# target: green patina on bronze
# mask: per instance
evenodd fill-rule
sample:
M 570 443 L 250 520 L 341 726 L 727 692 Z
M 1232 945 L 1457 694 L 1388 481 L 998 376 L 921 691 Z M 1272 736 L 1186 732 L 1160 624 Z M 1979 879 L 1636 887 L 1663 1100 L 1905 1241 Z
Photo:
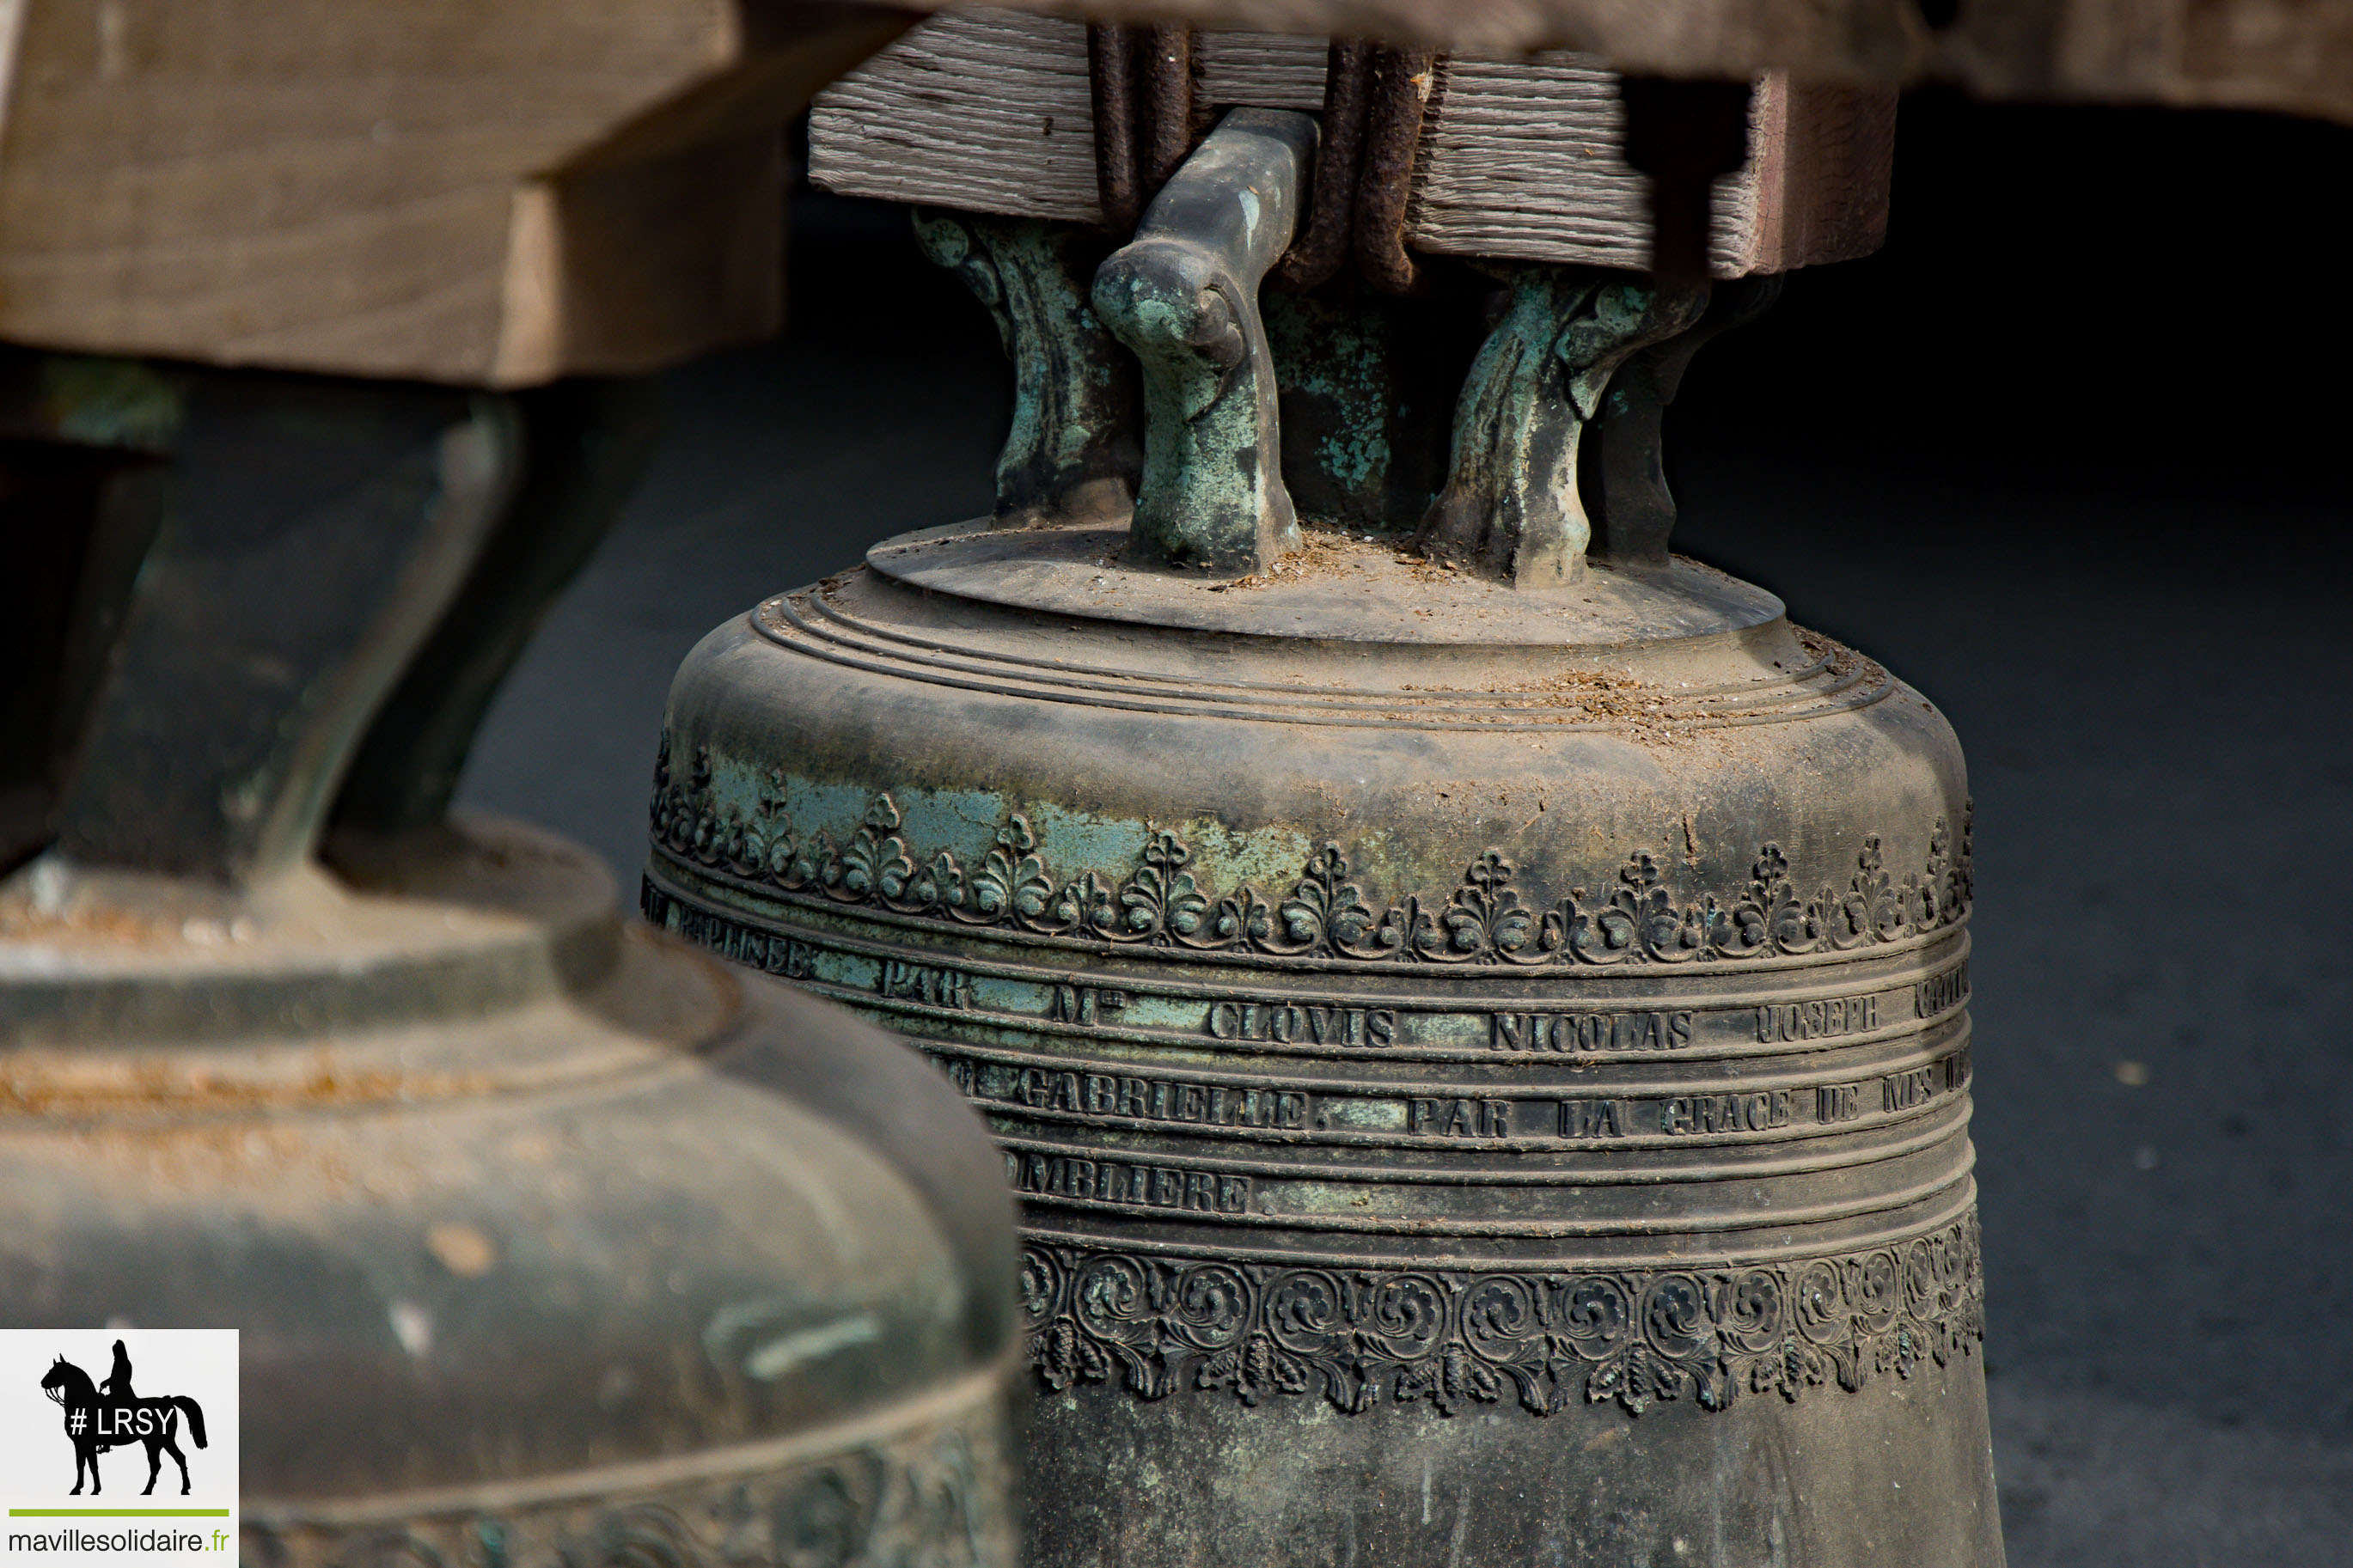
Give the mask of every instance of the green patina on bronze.
M 1141 362 L 1145 381 L 1145 458 L 1127 553 L 1132 563 L 1240 574 L 1260 571 L 1297 544 L 1297 523 L 1281 471 L 1275 378 L 1257 299 L 1260 281 L 1290 243 L 1316 132 L 1312 119 L 1284 111 L 1239 110 L 1229 115 L 1156 198 L 1134 242 L 1115 253 L 1095 276 L 1094 311 Z
M 1706 298 L 1609 273 L 1513 265 L 1451 432 L 1444 405 L 1479 341 L 1469 290 L 1374 302 L 1350 279 L 1259 307 L 1271 181 L 1243 169 L 1229 121 L 1096 279 L 1095 317 L 1144 361 L 1147 457 L 1127 551 L 1112 526 L 937 528 L 871 547 L 863 564 L 732 618 L 691 654 L 670 696 L 651 807 L 643 908 L 655 924 L 849 1007 L 918 1047 L 988 1123 L 1025 1216 L 1021 1299 L 1036 1375 L 1030 1560 L 1048 1568 L 1252 1568 L 1260 1562 L 1666 1562 L 1705 1540 L 1746 1542 L 1793 1565 L 2000 1563 L 1977 1345 L 1983 1317 L 1968 1146 L 1969 809 L 1960 753 L 1941 716 L 1870 661 L 1790 626 L 1772 595 L 1665 552 L 1662 502 L 1615 480 L 1654 476 L 1657 421 Z M 1328 531 L 1296 570 L 1271 571 L 1284 495 Z M 1482 569 L 1436 573 L 1398 547 L 1400 525 L 1429 512 L 1434 543 Z M 1181 1479 L 1220 1506 L 1163 1518 L 1133 1504 Z M 1397 1509 L 1416 1494 L 1508 1500 L 1493 1509 Z
M 1281 395 L 1284 478 L 1301 514 L 1316 521 L 1366 527 L 1381 524 L 1393 457 L 1389 426 L 1398 395 L 1387 314 L 1317 296 L 1268 294 L 1261 300 Z
M 1481 338 L 1478 291 L 1450 286 L 1425 299 L 1401 300 L 1367 291 L 1351 277 L 1306 295 L 1269 293 L 1261 300 L 1280 389 L 1283 475 L 1302 518 L 1358 532 L 1402 538 L 1416 529 L 1445 478 L 1450 437 L 1448 389 L 1459 384 Z
M 957 274 L 990 312 L 1016 374 L 1013 413 L 997 468 L 997 516 L 1005 523 L 1123 517 L 1131 506 L 1142 459 L 1137 432 L 1136 366 L 1089 305 L 1087 281 L 1104 253 L 1103 238 L 1076 225 L 918 209 L 914 230 L 928 258 Z
M 1692 327 L 1706 306 L 1706 288 L 1669 290 L 1594 269 L 1554 266 L 1498 264 L 1492 268 L 1510 290 L 1503 313 L 1474 362 L 1457 407 L 1451 478 L 1424 521 L 1419 541 L 1428 553 L 1526 586 L 1559 585 L 1580 572 L 1591 529 L 1577 485 L 1578 442 L 1620 364 L 1637 350 Z
M 1684 373 L 1698 349 L 1715 337 L 1756 319 L 1778 299 L 1783 282 L 1780 275 L 1761 275 L 1717 283 L 1711 289 L 1706 310 L 1694 327 L 1637 351 L 1620 363 L 1592 425 L 1591 441 L 1580 458 L 1579 489 L 1593 529 L 1588 558 L 1620 567 L 1665 567 L 1677 509 L 1662 463 L 1664 412 L 1675 396 Z

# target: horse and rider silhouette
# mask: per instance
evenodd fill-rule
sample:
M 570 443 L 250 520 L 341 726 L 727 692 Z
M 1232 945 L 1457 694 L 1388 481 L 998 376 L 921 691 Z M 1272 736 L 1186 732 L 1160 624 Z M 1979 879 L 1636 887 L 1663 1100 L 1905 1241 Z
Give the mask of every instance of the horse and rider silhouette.
M 186 1458 L 175 1441 L 180 1414 L 185 1411 L 196 1447 L 208 1447 L 203 1414 L 197 1402 L 186 1396 L 138 1397 L 132 1388 L 131 1362 L 122 1341 L 114 1342 L 112 1369 L 102 1385 L 94 1385 L 86 1373 L 59 1355 L 40 1384 L 46 1395 L 64 1408 L 66 1432 L 77 1453 L 76 1482 L 69 1496 L 82 1493 L 85 1468 L 91 1495 L 100 1492 L 98 1456 L 110 1448 L 144 1442 L 151 1471 L 142 1495 L 152 1494 L 160 1471 L 161 1454 L 168 1452 L 180 1467 L 183 1496 L 191 1491 Z

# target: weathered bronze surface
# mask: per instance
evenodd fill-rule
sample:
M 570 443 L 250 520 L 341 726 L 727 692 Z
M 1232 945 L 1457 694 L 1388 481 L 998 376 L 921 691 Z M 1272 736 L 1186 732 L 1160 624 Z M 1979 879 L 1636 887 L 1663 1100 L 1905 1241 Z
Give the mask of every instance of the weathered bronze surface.
M 1278 464 L 1261 459 L 1279 447 L 1276 377 L 1258 303 L 1260 283 L 1291 243 L 1317 139 L 1313 119 L 1290 110 L 1234 110 L 1155 197 L 1133 241 L 1114 253 L 1094 275 L 1091 308 L 1142 364 L 1145 424 L 1144 467 L 1125 548 L 1135 558 L 1229 574 L 1259 569 L 1298 544 L 1297 524 Z
M 1092 303 L 1145 357 L 1147 454 L 1255 398 L 1174 477 L 1148 458 L 1134 524 L 954 525 L 883 542 L 858 568 L 772 599 L 704 639 L 674 682 L 656 781 L 643 907 L 655 923 L 849 1005 L 917 1043 L 988 1117 L 1023 1211 L 1030 1359 L 1042 1389 L 1031 1436 L 1031 1559 L 1043 1567 L 1574 1563 L 1991 1568 L 2001 1562 L 1978 1346 L 1983 1308 L 1968 1138 L 1969 805 L 1959 748 L 1934 707 L 1863 656 L 1792 626 L 1771 595 L 1669 553 L 1657 417 L 1697 339 L 1755 313 L 1760 298 L 1561 268 L 1512 267 L 1462 389 L 1409 384 L 1381 344 L 1409 302 L 1311 294 L 1261 336 L 1236 211 L 1290 221 L 1306 152 L 1249 162 L 1265 127 L 1237 113 L 1211 135 L 1097 275 Z M 1419 487 L 1339 458 L 1394 449 L 1406 402 L 1455 408 L 1451 468 Z M 1329 423 L 1313 451 L 1267 426 L 1267 382 Z M 1153 356 L 1225 334 L 1224 376 Z M 1595 472 L 1605 552 L 1590 561 L 1582 467 Z
M 611 514 L 614 479 L 641 448 L 621 392 L 578 385 L 523 399 L 189 372 L 165 387 L 152 529 L 73 753 L 42 823 L 48 847 L 0 886 L 0 1323 L 225 1325 L 243 1330 L 243 1562 L 252 1567 L 406 1563 L 437 1568 L 930 1563 L 1010 1568 L 1016 1538 L 1008 1377 L 1018 1340 L 1008 1205 L 971 1114 L 916 1057 L 837 1013 L 619 921 L 608 877 L 586 854 L 517 824 L 448 816 L 448 795 L 482 707 L 538 613 Z
M 1958 752 L 1934 709 L 1863 658 L 1789 627 L 1770 597 L 1686 563 L 1648 577 L 1593 567 L 1576 591 L 1420 581 L 1384 546 L 1327 544 L 1301 583 L 1224 591 L 1109 565 L 1116 532 L 970 530 L 893 541 L 857 571 L 770 602 L 704 642 L 674 688 L 645 895 L 649 916 L 733 958 L 847 1003 L 921 1044 L 989 1116 L 1025 1209 L 1032 1358 L 1045 1386 L 1033 1446 L 1039 1563 L 1536 1562 L 1598 1552 L 1720 1562 L 1998 1563 L 1978 1341 L 1982 1310 L 1968 1141 L 1968 806 Z
M 258 899 L 207 895 L 153 878 L 35 869 L 5 892 L 5 1045 L 0 1065 L 0 1318 L 10 1323 L 230 1324 L 243 1329 L 245 1564 L 406 1562 L 547 1568 L 584 1561 L 890 1563 L 1012 1563 L 1012 1476 L 1001 1363 L 1014 1326 L 997 1297 L 1009 1282 L 962 1112 L 900 1048 L 787 993 L 619 929 L 606 874 L 569 847 L 510 823 L 459 823 L 443 853 L 280 885 Z

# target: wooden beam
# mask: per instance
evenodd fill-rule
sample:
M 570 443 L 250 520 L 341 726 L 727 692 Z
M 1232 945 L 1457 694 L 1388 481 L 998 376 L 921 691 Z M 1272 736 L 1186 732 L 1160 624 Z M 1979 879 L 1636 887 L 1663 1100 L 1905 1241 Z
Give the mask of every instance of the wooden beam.
M 2332 0 L 1966 0 L 1958 5 L 1911 0 L 1030 0 L 1029 10 L 1106 21 L 1185 21 L 1199 27 L 1385 39 L 1500 58 L 1552 48 L 1585 53 L 1624 71 L 1685 77 L 1739 78 L 1784 71 L 1796 80 L 1894 89 L 1941 80 L 1989 98 L 2271 110 L 2353 122 L 2353 7 Z
M 818 97 L 811 121 L 811 179 L 837 192 L 976 211 L 1084 223 L 1100 223 L 1083 27 L 1076 23 L 974 6 L 931 18 Z M 1623 120 L 1612 74 L 1591 58 L 1553 53 L 1525 60 L 1455 56 L 1445 63 L 1430 100 L 1407 223 L 1409 244 L 1432 254 L 1546 260 L 1636 269 L 1647 264 L 1646 182 L 1622 160 Z M 1749 166 L 1718 183 L 1712 267 L 1722 277 L 1774 271 L 1868 254 L 1883 237 L 1894 129 L 1893 95 L 1852 89 L 1805 87 L 1767 76 L 1753 103 Z M 1326 58 L 1323 40 L 1277 35 L 1208 32 L 1195 39 L 1196 98 L 1219 108 L 1321 109 Z

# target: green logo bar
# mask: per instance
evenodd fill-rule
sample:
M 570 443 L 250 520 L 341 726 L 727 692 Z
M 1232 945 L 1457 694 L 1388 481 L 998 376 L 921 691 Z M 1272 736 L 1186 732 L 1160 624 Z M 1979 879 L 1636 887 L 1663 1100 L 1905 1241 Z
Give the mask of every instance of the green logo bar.
M 11 1508 L 9 1517 L 87 1518 L 193 1517 L 227 1517 L 230 1511 L 227 1508 L 81 1509 L 75 1508 Z

